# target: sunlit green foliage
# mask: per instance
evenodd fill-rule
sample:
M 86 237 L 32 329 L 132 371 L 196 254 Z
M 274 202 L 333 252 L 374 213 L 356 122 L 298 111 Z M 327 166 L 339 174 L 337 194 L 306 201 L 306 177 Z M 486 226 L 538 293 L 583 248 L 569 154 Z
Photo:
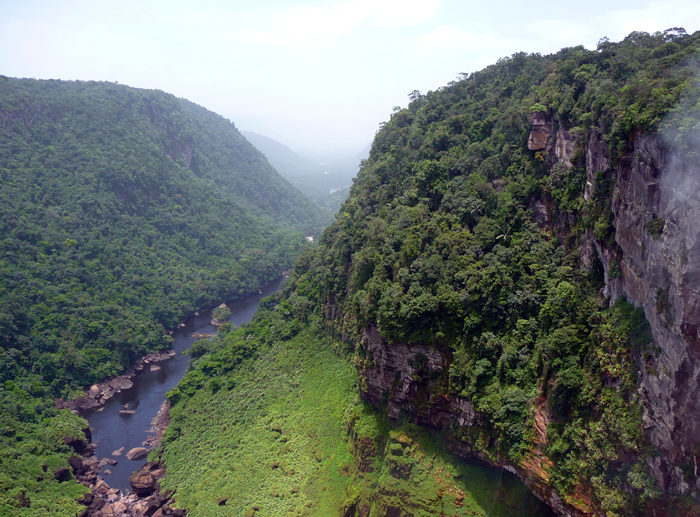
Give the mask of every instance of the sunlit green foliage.
M 185 314 L 224 298 L 245 294 L 280 274 L 304 245 L 302 236 L 279 227 L 286 225 L 308 232 L 318 212 L 273 171 L 228 121 L 195 105 L 159 92 L 139 90 L 106 83 L 75 83 L 5 79 L 0 80 L 0 112 L 2 116 L 0 147 L 0 222 L 3 226 L 0 265 L 0 333 L 3 343 L 1 376 L 5 379 L 34 374 L 58 392 L 104 378 L 121 370 L 136 357 L 170 342 L 163 329 L 173 327 Z
M 387 341 L 428 344 L 442 350 L 451 363 L 435 386 L 440 395 L 466 397 L 480 413 L 482 425 L 449 431 L 494 462 L 521 463 L 533 448 L 533 407 L 540 403 L 551 417 L 544 451 L 553 462 L 550 481 L 566 500 L 581 485 L 597 509 L 610 515 L 641 513 L 648 500 L 660 495 L 644 461 L 654 454 L 643 431 L 636 376 L 641 367 L 654 374 L 654 355 L 644 314 L 623 299 L 611 306 L 601 295 L 600 263 L 585 268 L 577 250 L 586 232 L 614 250 L 613 183 L 601 170 L 587 202 L 584 145 L 595 132 L 614 162 L 625 159 L 637 134 L 673 127 L 670 137 L 693 153 L 699 97 L 696 70 L 700 37 L 676 29 L 657 34 L 633 33 L 618 44 L 602 40 L 594 52 L 575 46 L 550 56 L 517 54 L 427 95 L 412 93 L 409 108 L 395 111 L 379 133 L 346 202 L 316 250 L 301 257 L 284 296 L 269 304 L 253 324 L 192 349 L 195 365 L 171 396 L 174 419 L 167 434 L 165 456 L 179 502 L 206 516 L 232 509 L 251 514 L 258 505 L 271 514 L 297 512 L 324 515 L 368 501 L 386 511 L 399 491 L 408 490 L 396 475 L 409 465 L 419 490 L 400 496 L 416 513 L 442 511 L 446 500 L 420 499 L 437 488 L 420 455 L 434 447 L 421 431 L 407 425 L 391 435 L 385 422 L 356 399 L 351 368 L 320 330 L 355 341 L 358 367 L 364 361 L 360 331 L 374 324 Z M 9 463 L 36 437 L 35 419 L 54 416 L 47 398 L 117 371 L 136 355 L 168 344 L 164 330 L 196 307 L 247 292 L 288 265 L 303 245 L 302 238 L 272 223 L 275 217 L 289 222 L 292 229 L 312 231 L 317 219 L 266 167 L 259 154 L 249 156 L 231 124 L 194 105 L 163 94 L 98 83 L 31 82 L 0 78 L 0 222 L 3 236 L 0 263 L 0 331 L 3 379 L 15 379 L 2 393 L 3 412 L 19 410 L 18 420 L 3 422 Z M 569 166 L 544 152 L 526 150 L 532 111 L 558 121 L 577 143 Z M 68 452 L 44 436 L 26 454 L 64 458 Z M 23 504 L 13 477 L 2 478 L 6 508 Z M 359 444 L 372 442 L 376 452 L 368 457 L 373 470 L 365 472 L 355 462 L 363 455 Z M 671 310 L 664 292 L 655 293 L 660 314 Z M 484 511 L 474 490 L 465 509 Z M 39 490 L 40 499 L 58 487 L 54 482 Z M 659 222 L 646 226 L 652 236 L 664 230 Z M 619 263 L 608 264 L 611 278 L 619 274 Z M 32 409 L 28 396 L 44 405 Z
M 212 318 L 221 321 L 226 321 L 231 316 L 231 312 L 228 308 L 224 306 L 225 307 L 219 307 L 215 308 L 212 312 Z
M 76 501 L 87 489 L 73 481 L 59 483 L 53 475 L 57 470 L 68 466 L 66 459 L 73 452 L 65 443 L 65 438 L 85 440 L 86 421 L 67 411 L 54 410 L 52 398 L 37 392 L 38 386 L 29 394 L 11 381 L 7 381 L 0 393 L 0 515 L 11 517 L 42 515 L 76 515 L 81 507 Z

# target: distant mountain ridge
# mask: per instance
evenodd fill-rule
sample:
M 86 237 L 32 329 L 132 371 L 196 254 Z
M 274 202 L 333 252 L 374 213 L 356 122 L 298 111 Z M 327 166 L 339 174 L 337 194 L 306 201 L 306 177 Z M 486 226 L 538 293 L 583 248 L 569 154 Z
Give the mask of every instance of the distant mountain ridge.
M 303 157 L 285 145 L 269 137 L 248 131 L 243 130 L 239 132 L 254 146 L 263 153 L 272 166 L 286 177 L 294 175 L 306 175 L 310 172 L 318 172 L 322 173 L 325 169 L 319 162 Z
M 271 138 L 248 131 L 241 131 L 242 135 L 260 151 L 279 172 L 308 197 L 331 214 L 335 213 L 347 196 L 350 186 L 359 169 L 361 161 L 369 156 L 369 145 L 351 158 L 329 159 L 327 163 L 305 157 L 295 152 L 287 146 Z

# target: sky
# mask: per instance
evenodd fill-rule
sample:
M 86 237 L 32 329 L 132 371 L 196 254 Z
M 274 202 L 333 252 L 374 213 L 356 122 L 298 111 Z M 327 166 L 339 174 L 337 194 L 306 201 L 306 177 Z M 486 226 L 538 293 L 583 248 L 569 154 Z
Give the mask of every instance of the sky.
M 370 143 L 381 122 L 388 120 L 394 106 L 406 107 L 409 92 L 434 90 L 456 79 L 458 74 L 477 71 L 505 56 L 521 51 L 548 54 L 578 44 L 593 49 L 603 36 L 617 42 L 633 31 L 654 31 L 683 26 L 690 33 L 700 29 L 700 0 L 590 0 L 586 1 L 458 0 L 197 0 L 0 0 L 0 75 L 46 79 L 114 81 L 136 87 L 162 90 L 188 99 L 226 117 L 243 129 L 269 136 L 307 156 L 354 155 Z

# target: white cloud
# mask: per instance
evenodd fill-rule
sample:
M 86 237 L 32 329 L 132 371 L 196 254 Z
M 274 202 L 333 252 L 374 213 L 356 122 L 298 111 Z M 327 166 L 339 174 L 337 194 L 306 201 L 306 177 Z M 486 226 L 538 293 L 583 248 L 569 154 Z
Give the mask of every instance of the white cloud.
M 262 28 L 248 30 L 240 34 L 242 38 L 254 43 L 284 46 L 307 47 L 332 46 L 341 38 L 347 36 L 354 30 L 364 26 L 375 27 L 402 27 L 420 24 L 429 21 L 436 13 L 443 0 L 349 0 L 326 5 L 309 5 L 291 8 L 276 17 Z
M 432 19 L 438 10 L 441 4 L 441 0 L 356 0 L 350 4 L 355 4 L 355 8 L 363 10 L 367 13 L 367 17 L 373 25 L 379 26 L 390 27 L 407 26 L 420 24 Z
M 589 23 L 565 20 L 549 20 L 539 19 L 527 25 L 527 29 L 532 33 L 537 35 L 543 42 L 551 42 L 555 47 L 574 46 L 585 43 L 589 37 L 592 30 L 594 30 Z
M 700 24 L 700 4 L 695 0 L 678 0 L 655 3 L 644 9 L 622 10 L 611 12 L 606 15 L 606 25 L 613 32 L 608 36 L 614 41 L 620 40 L 633 31 L 643 31 L 651 33 L 668 29 L 677 26 L 685 27 L 690 32 Z

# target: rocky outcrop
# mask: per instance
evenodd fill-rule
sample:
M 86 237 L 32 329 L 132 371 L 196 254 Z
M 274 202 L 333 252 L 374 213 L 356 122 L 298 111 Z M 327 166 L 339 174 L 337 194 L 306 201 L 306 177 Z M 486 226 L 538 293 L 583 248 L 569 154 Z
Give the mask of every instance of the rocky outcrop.
M 449 360 L 448 352 L 421 346 L 409 347 L 402 343 L 395 343 L 389 346 L 374 326 L 363 331 L 362 341 L 366 351 L 366 359 L 360 366 L 363 382 L 363 392 L 365 399 L 379 407 L 386 399 L 388 415 L 396 420 L 402 413 L 408 413 L 414 416 L 418 424 L 447 429 L 454 420 L 461 425 L 473 425 L 476 421 L 476 414 L 473 407 L 469 401 L 457 397 L 451 398 L 439 394 L 439 390 L 434 390 L 428 379 L 436 373 L 442 373 Z
M 129 460 L 137 460 L 142 459 L 146 457 L 150 451 L 144 447 L 135 447 L 127 452 L 126 457 Z
M 546 149 L 551 133 L 551 121 L 548 120 L 546 112 L 533 112 L 528 119 L 532 127 L 528 141 L 528 149 L 532 151 L 540 151 Z
M 153 494 L 158 487 L 156 477 L 148 471 L 139 471 L 130 477 L 129 481 L 134 493 L 140 496 L 147 496 Z
M 613 169 L 607 171 L 615 180 L 613 212 L 615 216 L 615 240 L 620 249 L 619 276 L 613 278 L 609 270 L 610 262 L 604 259 L 612 253 L 598 242 L 597 247 L 606 271 L 606 289 L 612 301 L 623 294 L 636 304 L 641 305 L 651 325 L 656 352 L 646 357 L 645 367 L 640 370 L 640 391 L 645 409 L 645 423 L 660 454 L 654 461 L 652 468 L 663 489 L 678 493 L 700 492 L 700 480 L 697 475 L 700 443 L 700 399 L 695 396 L 700 380 L 700 168 L 698 163 L 670 150 L 660 136 L 641 135 L 634 138 L 633 151 Z M 596 154 L 590 153 L 588 172 L 595 174 Z
M 161 517 L 166 516 L 183 517 L 187 515 L 186 510 L 174 508 L 172 491 L 160 492 L 158 481 L 165 474 L 159 463 L 149 463 L 133 475 L 130 480 L 135 493 L 123 496 L 116 490 L 109 487 L 104 480 L 100 480 L 91 493 L 86 494 L 80 502 L 86 506 L 83 517 L 121 517 L 125 516 L 136 517 Z
M 69 464 L 77 480 L 91 489 L 79 502 L 87 506 L 81 517 L 93 517 L 132 516 L 136 517 L 167 516 L 186 517 L 186 510 L 173 508 L 172 491 L 161 493 L 159 481 L 166 476 L 166 467 L 158 461 L 149 462 L 136 471 L 129 480 L 133 491 L 131 494 L 123 494 L 118 490 L 110 487 L 100 475 L 100 470 L 106 465 L 113 465 L 118 462 L 110 457 L 100 460 L 94 456 L 95 444 L 88 444 L 83 450 L 83 457 L 70 457 Z M 152 420 L 150 432 L 156 434 L 146 443 L 151 447 L 157 447 L 165 432 L 170 419 L 169 414 L 169 404 L 166 400 L 162 405 L 156 417 Z M 148 453 L 149 449 L 142 447 L 138 451 Z M 134 449 L 125 455 L 128 460 Z M 71 477 L 68 471 L 65 475 Z
M 598 241 L 589 230 L 580 246 L 584 268 L 597 259 L 603 264 L 605 284 L 603 294 L 613 303 L 622 295 L 643 309 L 651 326 L 654 343 L 640 360 L 639 391 L 644 410 L 644 423 L 658 452 L 649 464 L 662 489 L 670 493 L 700 495 L 700 479 L 697 466 L 700 462 L 700 399 L 695 394 L 700 383 L 700 165 L 670 148 L 661 136 L 639 134 L 634 137 L 631 151 L 620 159 L 612 160 L 601 135 L 594 129 L 588 134 L 572 135 L 558 120 L 543 113 L 531 115 L 532 130 L 528 143 L 528 149 L 539 151 L 550 166 L 570 168 L 576 146 L 584 153 L 586 169 L 585 201 L 593 200 L 598 172 L 613 183 L 614 240 Z M 378 406 L 385 404 L 390 417 L 397 418 L 406 413 L 419 424 L 448 430 L 478 424 L 480 418 L 468 400 L 449 397 L 441 386 L 451 359 L 450 350 L 385 342 L 374 327 L 369 327 L 361 337 L 366 356 L 358 362 L 364 398 Z M 565 503 L 548 484 L 549 461 L 544 453 L 548 415 L 543 399 L 535 409 L 536 445 L 521 465 L 502 465 L 520 476 L 527 485 L 561 515 L 586 515 L 594 513 L 585 493 L 577 493 Z M 535 202 L 532 208 L 541 226 L 554 225 L 558 218 L 545 201 Z M 464 442 L 454 441 L 453 448 L 459 455 L 480 455 Z M 482 459 L 499 464 L 482 455 Z
M 586 171 L 585 201 L 593 199 L 597 173 L 613 181 L 614 244 L 598 241 L 589 229 L 581 247 L 581 256 L 586 267 L 596 257 L 603 266 L 605 285 L 603 293 L 613 303 L 622 295 L 643 308 L 654 338 L 653 351 L 644 353 L 639 371 L 639 391 L 644 408 L 645 425 L 659 453 L 650 464 L 662 490 L 678 494 L 692 493 L 700 497 L 700 481 L 697 466 L 700 462 L 700 400 L 694 395 L 700 383 L 700 165 L 689 156 L 669 145 L 662 134 L 636 134 L 631 142 L 633 149 L 617 160 L 612 160 L 602 136 L 595 128 L 577 140 L 553 117 L 531 119 L 533 133 L 547 131 L 556 136 L 548 141 L 546 149 L 550 166 L 558 163 L 570 168 L 574 146 L 579 145 L 584 151 Z

